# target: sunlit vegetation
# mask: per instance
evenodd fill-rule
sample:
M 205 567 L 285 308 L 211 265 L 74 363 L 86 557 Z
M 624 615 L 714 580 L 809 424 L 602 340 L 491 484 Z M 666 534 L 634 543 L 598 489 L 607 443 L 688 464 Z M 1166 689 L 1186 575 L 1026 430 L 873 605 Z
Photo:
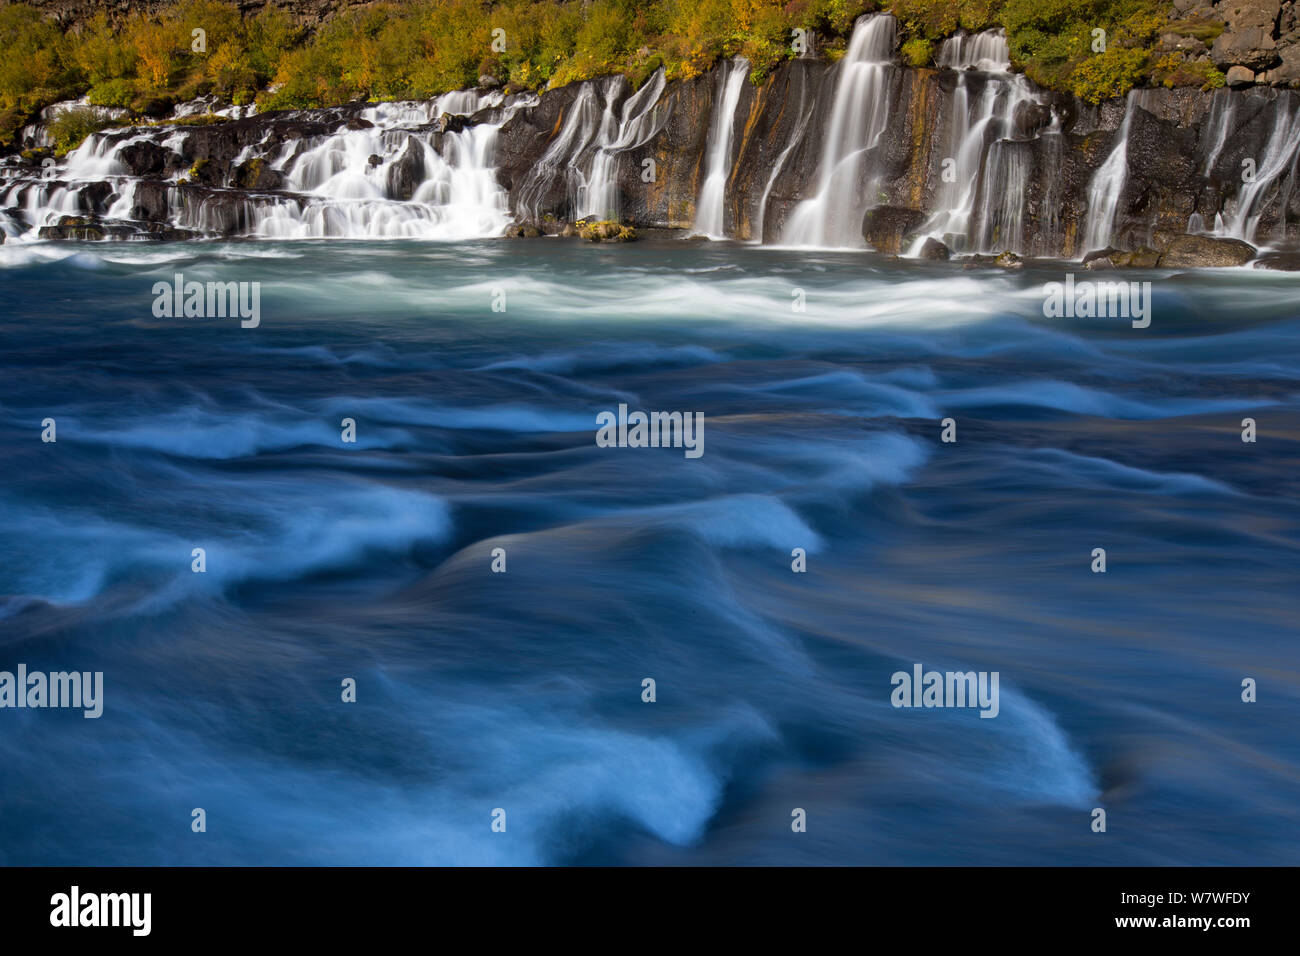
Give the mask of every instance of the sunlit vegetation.
M 819 56 L 837 59 L 858 15 L 887 7 L 899 17 L 903 58 L 916 66 L 930 66 L 938 41 L 960 29 L 973 31 L 1001 25 L 1008 31 L 1013 62 L 1038 83 L 1098 101 L 1148 81 L 1212 86 L 1223 81 L 1216 71 L 1151 52 L 1157 34 L 1169 27 L 1165 0 L 665 0 L 430 0 L 344 8 L 311 32 L 272 4 L 245 17 L 227 0 L 180 0 L 155 15 L 136 13 L 116 20 L 103 13 L 65 33 L 33 7 L 15 2 L 0 8 L 0 145 L 11 145 L 17 130 L 47 104 L 85 95 L 91 105 L 129 109 L 134 116 L 162 116 L 177 102 L 212 93 L 237 105 L 256 101 L 261 109 L 320 107 L 352 101 L 426 97 L 479 84 L 481 77 L 492 77 L 507 88 L 537 90 L 619 72 L 637 86 L 662 67 L 670 80 L 697 76 L 725 57 L 744 56 L 757 82 L 783 60 L 796 55 L 795 31 L 803 31 Z M 100 114 L 84 111 L 63 121 L 62 144 L 73 142 Z M 1106 50 L 1094 50 L 1096 29 L 1106 30 Z M 1193 29 L 1212 38 L 1215 24 L 1195 24 Z

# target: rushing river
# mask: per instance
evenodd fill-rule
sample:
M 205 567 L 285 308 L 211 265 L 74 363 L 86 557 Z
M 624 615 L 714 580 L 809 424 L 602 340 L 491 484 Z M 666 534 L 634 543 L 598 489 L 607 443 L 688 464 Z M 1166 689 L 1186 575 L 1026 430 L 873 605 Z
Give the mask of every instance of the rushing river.
M 1125 275 L 1153 282 L 1153 321 L 1043 318 L 1043 287 L 1067 269 L 1010 273 L 724 243 L 644 242 L 628 246 L 497 240 L 448 245 L 407 242 L 25 245 L 0 246 L 0 670 L 104 672 L 103 711 L 0 709 L 0 863 L 121 864 L 808 864 L 1295 864 L 1300 843 L 1300 587 L 1300 279 L 1250 270 Z M 1000 673 L 1000 711 L 892 707 L 891 674 L 924 668 Z M 619 409 L 703 413 L 703 449 L 597 447 L 597 415 Z M 259 283 L 260 318 L 156 318 L 154 284 L 184 280 Z M 1259 440 L 1242 442 L 1242 419 L 1255 419 Z M 1107 832 L 1092 832 L 1093 808 L 1106 809 Z M 1242 702 L 1243 679 L 1257 681 L 1257 703 Z

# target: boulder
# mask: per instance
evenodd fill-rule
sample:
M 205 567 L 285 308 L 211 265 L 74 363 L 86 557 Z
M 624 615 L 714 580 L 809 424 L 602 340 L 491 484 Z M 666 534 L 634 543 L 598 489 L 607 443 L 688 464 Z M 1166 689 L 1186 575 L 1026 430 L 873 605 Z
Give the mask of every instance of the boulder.
M 919 259 L 931 261 L 948 261 L 951 256 L 951 251 L 948 246 L 941 241 L 933 237 L 928 237 L 919 251 Z
M 1235 89 L 1253 85 L 1255 81 L 1255 75 L 1254 71 L 1247 67 L 1239 65 L 1234 65 L 1227 70 L 1226 77 L 1226 82 L 1228 86 Z
M 1161 268 L 1226 267 L 1243 265 L 1255 258 L 1256 249 L 1248 243 L 1235 239 L 1225 239 L 1196 235 L 1181 235 L 1172 240 L 1160 256 L 1158 264 Z
M 1267 69 L 1278 63 L 1279 55 L 1273 33 L 1281 7 L 1281 0 L 1224 0 L 1216 6 L 1215 14 L 1225 22 L 1225 29 L 1214 41 L 1211 52 L 1214 63 L 1221 69 L 1236 65 L 1248 67 L 1255 71 Z
M 1051 106 L 1026 99 L 1018 104 L 1013 115 L 1013 124 L 1016 135 L 1022 138 L 1030 138 L 1050 126 L 1053 114 Z
M 582 221 L 575 224 L 580 237 L 586 240 L 594 242 L 624 242 L 637 240 L 635 228 L 610 220 L 603 221 Z
M 862 235 L 871 248 L 878 252 L 890 255 L 898 255 L 902 250 L 906 239 L 922 225 L 928 217 L 926 213 L 919 210 L 896 206 L 882 205 L 870 209 L 865 213 L 862 226 Z
M 511 238 L 537 238 L 543 236 L 543 232 L 535 223 L 521 223 L 517 222 L 509 225 L 504 232 L 505 236 Z

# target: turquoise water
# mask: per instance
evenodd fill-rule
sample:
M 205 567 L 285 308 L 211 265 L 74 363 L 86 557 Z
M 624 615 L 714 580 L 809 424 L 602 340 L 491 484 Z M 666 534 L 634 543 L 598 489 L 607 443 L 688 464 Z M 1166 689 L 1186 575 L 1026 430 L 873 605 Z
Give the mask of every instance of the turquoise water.
M 1296 743 L 1300 287 L 1295 276 L 1260 272 L 1152 273 L 1154 321 L 1044 319 L 1042 287 L 1076 266 L 1005 273 L 838 254 L 681 242 L 605 247 L 531 241 L 0 246 L 0 669 L 103 671 L 104 716 L 93 721 L 72 710 L 0 709 L 0 862 L 7 864 L 544 864 L 1296 864 L 1300 750 Z M 893 708 L 890 675 L 914 667 L 1000 673 L 1000 711 Z M 154 283 L 185 280 L 260 283 L 260 321 L 154 318 Z M 597 447 L 596 415 L 619 408 L 703 413 L 704 449 Z M 1258 681 L 1258 702 L 1240 700 L 1245 677 Z M 1258 442 L 1240 441 L 1245 417 L 1256 419 Z M 807 833 L 791 832 L 793 809 L 807 811 Z M 1091 572 L 1094 548 L 1106 549 L 1107 573 Z M 1107 833 L 1091 832 L 1096 807 L 1108 811 Z M 57 421 L 57 442 L 40 441 L 43 419 Z M 191 809 L 202 807 L 208 831 L 191 832 Z M 357 681 L 356 703 L 341 701 L 342 679 Z M 206 572 L 191 571 L 192 548 L 205 549 Z M 807 572 L 791 571 L 794 548 L 806 551 Z M 341 441 L 342 419 L 355 421 L 356 443 Z

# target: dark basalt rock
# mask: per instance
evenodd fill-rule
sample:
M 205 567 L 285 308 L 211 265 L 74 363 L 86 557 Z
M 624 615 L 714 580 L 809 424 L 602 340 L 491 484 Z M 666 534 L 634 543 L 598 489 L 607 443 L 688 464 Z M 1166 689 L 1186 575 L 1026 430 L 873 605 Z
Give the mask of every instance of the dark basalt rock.
M 143 220 L 166 221 L 170 211 L 168 199 L 169 184 L 158 181 L 143 181 L 136 185 L 130 214 L 132 219 Z
M 919 251 L 919 256 L 922 260 L 935 261 L 948 261 L 951 256 L 951 251 L 948 246 L 941 241 L 930 236 L 925 241 Z
M 862 235 L 871 248 L 878 252 L 891 255 L 899 254 L 903 249 L 907 238 L 919 229 L 928 217 L 926 213 L 919 210 L 886 205 L 873 207 L 865 213 L 862 226 Z
M 1276 252 L 1263 255 L 1253 263 L 1255 268 L 1282 271 L 1300 271 L 1300 252 Z
M 277 170 L 273 169 L 267 161 L 259 157 L 248 160 L 235 169 L 232 176 L 232 185 L 241 188 L 258 191 L 266 191 L 279 189 L 283 182 L 283 177 Z
M 133 176 L 142 177 L 162 175 L 167 168 L 169 151 L 159 144 L 146 140 L 129 144 L 119 152 L 118 157 Z
M 63 216 L 56 225 L 40 227 L 38 237 L 42 239 L 93 241 L 120 240 L 172 241 L 190 240 L 197 237 L 195 233 L 173 227 L 163 223 L 117 220 L 86 216 Z
M 408 143 L 401 153 L 389 166 L 387 172 L 387 189 L 389 197 L 405 201 L 411 199 L 419 183 L 423 181 L 426 175 L 423 151 L 415 148 L 414 144 Z
M 1023 101 L 1017 105 L 1012 118 L 1015 134 L 1021 138 L 1029 138 L 1050 126 L 1053 116 L 1053 112 L 1050 106 L 1029 101 Z

